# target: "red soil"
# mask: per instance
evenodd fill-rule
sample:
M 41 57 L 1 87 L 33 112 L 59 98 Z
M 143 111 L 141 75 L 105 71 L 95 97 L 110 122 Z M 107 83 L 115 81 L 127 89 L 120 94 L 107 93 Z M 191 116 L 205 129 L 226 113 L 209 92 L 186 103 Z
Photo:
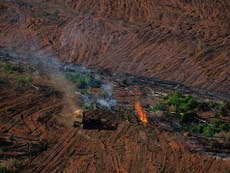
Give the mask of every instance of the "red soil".
M 37 76 L 32 83 L 40 89 L 38 90 L 32 87 L 25 87 L 16 89 L 14 82 L 8 83 L 3 81 L 0 85 L 0 139 L 1 145 L 4 149 L 2 154 L 8 158 L 16 158 L 21 166 L 20 172 L 40 172 L 79 172 L 102 173 L 119 172 L 126 173 L 130 172 L 134 173 L 175 172 L 181 173 L 182 172 L 194 173 L 213 172 L 225 173 L 230 171 L 229 160 L 216 159 L 199 152 L 191 151 L 192 147 L 191 144 L 187 143 L 186 137 L 178 133 L 167 132 L 157 125 L 150 123 L 145 125 L 138 123 L 135 114 L 125 110 L 117 111 L 99 109 L 85 112 L 85 116 L 89 119 L 96 116 L 101 117 L 111 117 L 109 121 L 118 124 L 117 129 L 113 130 L 82 129 L 81 127 L 74 128 L 63 123 L 66 118 L 62 112 L 63 108 L 68 105 L 64 98 L 62 93 L 47 85 L 41 75 Z M 40 142 L 42 139 L 48 142 L 48 150 L 41 150 Z M 9 144 L 3 145 L 2 140 Z
M 47 1 L 41 0 L 27 0 L 13 1 L 1 0 L 0 5 L 0 50 L 5 49 L 12 53 L 21 53 L 27 56 L 57 57 L 63 60 L 104 68 L 110 68 L 115 71 L 127 72 L 150 77 L 155 76 L 162 79 L 176 81 L 191 86 L 223 92 L 230 94 L 230 77 L 229 73 L 230 37 L 229 33 L 230 21 L 230 4 L 228 0 L 216 1 L 157 0 L 138 0 L 134 1 L 122 0 L 113 1 L 93 0 L 51 0 Z M 4 141 L 8 144 L 4 149 L 3 153 L 9 158 L 17 158 L 23 166 L 21 172 L 91 172 L 114 172 L 131 173 L 170 172 L 192 172 L 196 173 L 211 172 L 230 172 L 230 161 L 218 159 L 196 152 L 190 151 L 191 147 L 186 141 L 186 137 L 176 133 L 167 132 L 155 125 L 149 124 L 145 126 L 139 124 L 134 114 L 121 111 L 117 130 L 88 130 L 80 128 L 74 128 L 67 126 L 63 123 L 65 119 L 62 115 L 63 108 L 67 104 L 60 92 L 53 89 L 41 80 L 35 79 L 34 84 L 39 86 L 39 91 L 30 87 L 23 90 L 16 90 L 9 84 L 0 84 L 0 141 Z M 49 146 L 47 151 L 39 151 L 39 139 L 47 139 Z M 90 117 L 99 114 L 95 111 L 90 111 L 85 114 Z M 103 112 L 107 115 L 118 114 L 118 112 Z M 28 147 L 31 142 L 33 146 Z
M 105 68 L 111 68 L 114 70 L 133 73 L 146 76 L 156 76 L 163 79 L 176 81 L 191 86 L 213 90 L 222 91 L 229 94 L 230 88 L 230 79 L 229 74 L 230 64 L 229 60 L 230 50 L 230 37 L 229 33 L 230 19 L 229 13 L 230 5 L 228 0 L 216 1 L 189 1 L 181 0 L 163 1 L 153 0 L 149 1 L 145 0 L 129 1 L 125 0 L 113 1 L 84 0 L 74 1 L 52 0 L 48 1 L 36 0 L 32 2 L 25 0 L 13 2 L 7 1 L 1 1 L 0 28 L 0 46 L 13 51 L 28 53 L 45 56 L 55 55 L 63 60 L 68 61 Z

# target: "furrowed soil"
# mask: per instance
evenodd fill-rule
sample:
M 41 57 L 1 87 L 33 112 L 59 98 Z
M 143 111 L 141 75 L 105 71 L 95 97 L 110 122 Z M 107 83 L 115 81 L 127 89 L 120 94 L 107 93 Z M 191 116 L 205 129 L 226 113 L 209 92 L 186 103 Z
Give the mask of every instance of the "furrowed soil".
M 77 63 L 92 67 L 111 70 L 115 72 L 123 72 L 146 77 L 154 77 L 164 80 L 177 82 L 187 86 L 220 93 L 229 99 L 230 89 L 229 61 L 230 51 L 230 4 L 229 0 L 215 1 L 197 1 L 173 0 L 169 1 L 147 0 L 130 1 L 126 0 L 111 1 L 85 0 L 72 1 L 66 0 L 32 0 L 22 0 L 14 1 L 0 0 L 0 52 L 7 52 L 9 55 L 28 58 L 32 57 L 43 57 L 48 63 L 50 59 L 56 58 L 66 62 Z M 124 109 L 119 111 L 101 109 L 85 111 L 85 115 L 90 121 L 95 117 L 109 117 L 109 123 L 113 122 L 117 125 L 115 129 L 103 128 L 92 128 L 72 127 L 65 110 L 70 106 L 65 97 L 65 93 L 43 76 L 38 75 L 33 80 L 33 86 L 26 86 L 18 87 L 13 79 L 0 79 L 0 164 L 9 167 L 13 164 L 14 169 L 20 172 L 39 172 L 108 173 L 112 172 L 127 173 L 152 173 L 189 172 L 199 173 L 210 172 L 225 173 L 230 172 L 230 160 L 217 157 L 212 157 L 206 154 L 201 148 L 187 140 L 187 135 L 164 129 L 154 122 L 149 122 L 146 126 L 139 122 L 133 110 L 129 111 Z M 126 91 L 132 99 L 136 101 L 136 94 L 146 97 L 145 102 L 149 104 L 148 95 L 142 87 L 129 86 L 130 91 Z M 115 87 L 117 101 L 131 101 L 124 93 L 125 88 Z M 0 72 L 0 77 L 4 76 Z
M 134 74 L 150 77 L 158 77 L 165 80 L 170 80 L 182 83 L 186 85 L 211 90 L 221 91 L 229 94 L 230 88 L 230 77 L 229 73 L 230 65 L 229 61 L 230 49 L 230 37 L 229 33 L 230 21 L 230 3 L 228 0 L 216 1 L 189 1 L 181 0 L 163 1 L 153 0 L 149 1 L 145 0 L 138 0 L 134 2 L 126 0 L 112 1 L 84 0 L 73 1 L 65 0 L 51 0 L 47 1 L 39 0 L 27 1 L 29 0 L 10 1 L 2 0 L 0 6 L 0 46 L 13 52 L 27 54 L 28 56 L 35 55 L 43 56 L 47 58 L 50 56 L 56 56 L 63 60 L 93 66 L 104 68 L 110 68 L 115 71 L 128 72 Z
M 131 172 L 135 173 L 160 172 L 202 172 L 221 172 L 225 173 L 230 171 L 229 160 L 225 160 L 208 156 L 201 151 L 195 151 L 191 143 L 188 143 L 185 136 L 180 133 L 166 131 L 154 122 L 144 125 L 138 122 L 135 114 L 127 110 L 116 111 L 99 108 L 95 110 L 90 110 L 85 112 L 85 117 L 90 118 L 97 116 L 102 118 L 109 117 L 110 121 L 117 124 L 115 129 L 71 127 L 63 123 L 66 117 L 63 111 L 64 107 L 67 106 L 63 94 L 47 83 L 45 79 L 41 76 L 37 77 L 33 80 L 33 85 L 39 88 L 39 90 L 31 86 L 15 87 L 15 82 L 2 81 L 0 87 L 0 117 L 1 147 L 3 150 L 1 153 L 1 161 L 9 162 L 13 159 L 17 159 L 17 169 L 21 172 L 96 172 L 106 172 Z

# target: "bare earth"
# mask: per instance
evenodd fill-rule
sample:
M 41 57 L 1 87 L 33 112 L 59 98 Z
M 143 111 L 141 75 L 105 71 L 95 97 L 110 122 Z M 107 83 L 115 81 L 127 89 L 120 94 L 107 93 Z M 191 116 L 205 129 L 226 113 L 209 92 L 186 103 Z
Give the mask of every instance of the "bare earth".
M 111 1 L 97 0 L 47 0 L 22 0 L 14 1 L 0 0 L 0 50 L 7 50 L 10 54 L 29 58 L 32 56 L 50 58 L 56 58 L 67 62 L 82 63 L 87 66 L 91 66 L 119 72 L 126 72 L 140 76 L 153 77 L 178 82 L 188 86 L 221 92 L 226 95 L 230 95 L 230 58 L 230 0 L 212 1 L 160 0 L 138 0 L 134 1 L 122 0 Z M 12 83 L 0 82 L 0 143 L 4 150 L 4 158 L 0 157 L 0 161 L 15 158 L 19 161 L 20 167 L 19 172 L 44 173 L 56 172 L 85 173 L 187 173 L 230 173 L 230 161 L 209 156 L 201 151 L 194 151 L 192 144 L 188 142 L 186 134 L 166 131 L 153 122 L 144 125 L 138 121 L 134 113 L 125 110 L 117 111 L 103 109 L 86 111 L 86 117 L 102 116 L 111 117 L 110 121 L 117 123 L 117 129 L 83 129 L 79 127 L 74 128 L 66 124 L 66 118 L 63 111 L 67 105 L 62 92 L 47 82 L 41 75 L 32 82 L 39 90 L 33 87 L 15 88 Z M 118 96 L 121 101 L 127 101 L 122 90 Z M 146 92 L 140 87 L 136 94 Z
M 200 152 L 196 152 L 192 150 L 192 144 L 188 142 L 183 134 L 166 131 L 153 122 L 146 125 L 138 122 L 135 114 L 128 111 L 115 111 L 102 109 L 87 111 L 85 117 L 92 118 L 96 116 L 103 118 L 106 117 L 118 125 L 116 129 L 112 130 L 96 128 L 74 128 L 63 123 L 66 117 L 63 115 L 62 110 L 66 105 L 62 93 L 56 90 L 47 84 L 42 84 L 44 80 L 40 77 L 41 80 L 34 80 L 34 85 L 39 87 L 39 90 L 30 87 L 26 87 L 19 89 L 15 89 L 13 84 L 5 83 L 1 83 L 0 88 L 0 120 L 1 144 L 4 149 L 4 155 L 6 159 L 17 158 L 20 164 L 20 172 L 83 172 L 99 173 L 120 172 L 144 173 L 151 172 L 192 172 L 196 173 L 211 172 L 225 173 L 230 171 L 229 160 L 216 159 Z M 42 140 L 49 144 L 47 148 L 43 150 L 41 143 Z
M 229 94 L 230 88 L 230 77 L 229 73 L 230 65 L 229 61 L 230 51 L 230 29 L 230 16 L 229 12 L 230 8 L 230 2 L 227 0 L 217 1 L 196 1 L 174 0 L 170 1 L 146 0 L 138 0 L 134 2 L 126 0 L 109 1 L 87 0 L 70 1 L 68 0 L 52 0 L 46 1 L 38 0 L 28 1 L 30 0 L 10 1 L 4 0 L 0 2 L 1 15 L 0 13 L 0 46 L 14 52 L 26 53 L 33 56 L 37 55 L 46 57 L 55 56 L 63 60 L 68 61 L 105 68 L 112 68 L 113 70 L 133 73 L 150 77 L 153 76 L 163 79 L 176 81 L 191 86 L 213 90 L 221 91 Z

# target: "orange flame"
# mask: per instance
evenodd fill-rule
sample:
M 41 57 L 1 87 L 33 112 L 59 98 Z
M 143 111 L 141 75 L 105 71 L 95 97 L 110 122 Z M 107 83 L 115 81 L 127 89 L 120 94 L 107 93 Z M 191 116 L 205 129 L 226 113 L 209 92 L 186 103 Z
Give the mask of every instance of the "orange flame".
M 138 101 L 135 103 L 135 107 L 137 114 L 137 115 L 140 121 L 146 124 L 147 122 L 148 124 L 148 120 L 145 112 L 141 105 L 140 101 Z

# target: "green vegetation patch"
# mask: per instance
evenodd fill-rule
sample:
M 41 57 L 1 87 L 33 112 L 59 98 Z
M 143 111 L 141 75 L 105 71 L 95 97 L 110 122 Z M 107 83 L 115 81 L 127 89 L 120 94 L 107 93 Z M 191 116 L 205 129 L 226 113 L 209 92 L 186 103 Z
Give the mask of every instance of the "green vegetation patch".
M 12 78 L 16 79 L 16 83 L 18 87 L 24 86 L 26 85 L 30 85 L 32 82 L 32 75 L 30 73 L 30 69 L 28 65 L 27 64 L 24 68 L 20 68 L 17 64 L 10 62 L 2 62 L 1 60 L 0 65 L 0 72 L 4 73 L 6 75 L 3 77 L 1 77 L 1 81 L 4 82 L 10 78 L 8 77 L 14 77 Z
M 86 90 L 91 89 L 97 87 L 98 87 L 98 86 L 100 82 L 96 80 L 92 74 L 90 73 L 66 73 L 65 78 L 73 82 L 76 88 Z
M 32 83 L 32 78 L 31 74 L 27 73 L 23 74 L 17 73 L 15 73 L 15 76 L 17 80 L 17 84 L 20 88 L 20 86 L 29 85 Z
M 211 137 L 215 135 L 216 133 L 223 132 L 229 132 L 230 130 L 230 124 L 228 123 L 226 123 L 222 121 L 213 121 L 209 123 L 203 123 L 195 124 L 190 128 L 189 129 L 190 132 L 197 133 L 207 137 Z
M 1 62 L 0 65 L 0 71 L 4 73 L 9 74 L 11 73 L 14 66 L 14 64 L 7 62 Z
M 179 121 L 183 129 L 190 132 L 200 134 L 207 137 L 211 137 L 218 133 L 223 132 L 230 132 L 230 123 L 214 120 L 216 121 L 207 122 L 199 116 L 199 112 L 205 112 L 210 111 L 210 113 L 220 116 L 224 116 L 228 114 L 230 109 L 229 102 L 225 101 L 218 103 L 209 100 L 200 102 L 196 101 L 191 95 L 184 95 L 178 91 L 175 91 L 163 97 L 163 99 L 158 103 L 147 108 L 147 112 L 154 112 L 160 110 L 165 112 L 165 119 L 171 122 L 180 120 Z
M 165 111 L 166 109 L 166 107 L 162 104 L 158 103 L 154 105 L 147 108 L 147 112 L 155 112 L 159 110 L 161 111 Z
M 165 97 L 164 98 L 166 104 L 169 105 L 175 106 L 176 110 L 175 111 L 179 113 L 185 112 L 190 110 L 196 107 L 197 106 L 197 102 L 194 100 L 192 96 L 188 95 L 182 95 L 180 92 L 176 91 L 171 93 Z
M 215 103 L 212 101 L 211 101 L 207 100 L 209 101 L 204 101 L 199 103 L 198 105 L 198 109 L 202 111 L 206 111 L 204 112 L 209 111 L 210 111 L 216 107 L 217 105 L 217 103 Z

